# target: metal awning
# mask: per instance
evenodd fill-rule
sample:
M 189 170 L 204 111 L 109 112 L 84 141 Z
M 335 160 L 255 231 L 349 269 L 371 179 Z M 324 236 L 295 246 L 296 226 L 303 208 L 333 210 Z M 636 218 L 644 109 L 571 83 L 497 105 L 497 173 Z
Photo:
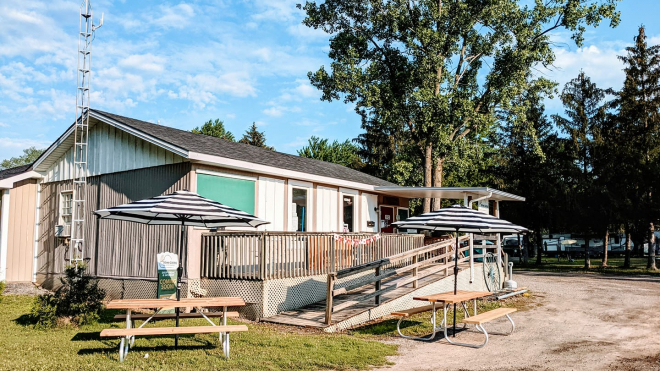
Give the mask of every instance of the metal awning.
M 467 196 L 472 196 L 472 199 L 491 196 L 487 199 L 497 201 L 525 201 L 525 197 L 520 196 L 487 187 L 415 187 L 393 186 L 382 186 L 380 187 L 375 187 L 375 191 L 382 194 L 387 195 L 408 198 L 431 198 L 458 199 L 462 200 Z

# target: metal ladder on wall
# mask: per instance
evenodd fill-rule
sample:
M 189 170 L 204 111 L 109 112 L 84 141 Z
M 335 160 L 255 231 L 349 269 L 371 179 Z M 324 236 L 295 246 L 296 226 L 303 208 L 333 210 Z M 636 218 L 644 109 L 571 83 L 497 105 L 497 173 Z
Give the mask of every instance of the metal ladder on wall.
M 83 0 L 80 9 L 79 41 L 78 50 L 76 105 L 76 117 L 74 135 L 72 212 L 71 238 L 69 250 L 69 264 L 77 265 L 84 260 L 85 221 L 87 192 L 86 188 L 88 171 L 89 129 L 89 113 L 92 43 L 94 36 L 95 30 L 103 25 L 103 15 L 98 26 L 93 25 L 91 0 Z

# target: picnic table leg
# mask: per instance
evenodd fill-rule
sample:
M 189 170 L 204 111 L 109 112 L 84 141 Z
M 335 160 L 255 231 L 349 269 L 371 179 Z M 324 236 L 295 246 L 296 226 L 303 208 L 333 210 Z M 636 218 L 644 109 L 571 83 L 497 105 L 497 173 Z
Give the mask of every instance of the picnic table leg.
M 222 342 L 224 353 L 227 358 L 229 357 L 229 333 L 222 333 L 223 340 Z M 225 305 L 223 308 L 223 326 L 227 326 L 227 308 Z

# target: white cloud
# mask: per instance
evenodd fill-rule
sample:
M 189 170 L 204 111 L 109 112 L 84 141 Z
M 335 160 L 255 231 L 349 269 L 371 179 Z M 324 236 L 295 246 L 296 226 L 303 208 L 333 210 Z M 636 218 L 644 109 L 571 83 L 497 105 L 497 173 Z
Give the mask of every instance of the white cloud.
M 298 0 L 256 0 L 254 3 L 259 12 L 253 15 L 253 18 L 259 20 L 290 21 L 301 18 L 302 14 L 302 11 L 296 8 L 296 4 L 301 2 Z
M 162 14 L 157 18 L 150 22 L 163 28 L 178 28 L 180 29 L 188 26 L 191 20 L 195 15 L 195 10 L 188 4 L 182 3 L 175 6 L 166 6 L 164 5 L 160 7 Z
M 4 128 L 10 127 L 10 125 L 2 122 L 0 122 L 0 127 L 6 127 Z
M 280 106 L 276 106 L 278 107 L 273 107 L 266 109 L 262 111 L 263 113 L 269 116 L 275 117 L 279 117 L 282 116 L 285 110 L 285 108 Z
M 0 148 L 20 150 L 31 147 L 42 148 L 48 147 L 51 143 L 50 141 L 38 140 L 31 139 L 27 138 L 20 138 L 0 137 Z
M 307 136 L 305 137 L 296 137 L 295 140 L 284 144 L 285 147 L 301 147 L 307 144 L 309 139 L 312 136 Z
M 164 66 L 166 59 L 161 56 L 156 56 L 150 53 L 142 54 L 143 55 L 134 54 L 120 60 L 119 65 L 125 67 L 143 71 L 145 72 L 160 73 L 165 70 Z
M 232 113 L 228 113 L 227 115 L 226 113 L 226 117 L 230 119 L 234 119 L 236 116 L 236 115 Z

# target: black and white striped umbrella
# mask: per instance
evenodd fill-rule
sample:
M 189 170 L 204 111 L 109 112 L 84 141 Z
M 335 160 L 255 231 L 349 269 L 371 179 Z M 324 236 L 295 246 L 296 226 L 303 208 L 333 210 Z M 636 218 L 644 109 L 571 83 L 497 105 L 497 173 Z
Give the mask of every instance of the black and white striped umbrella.
M 184 255 L 184 226 L 194 226 L 211 228 L 226 227 L 254 227 L 270 223 L 250 214 L 233 208 L 215 201 L 207 199 L 193 192 L 182 190 L 174 193 L 125 204 L 106 209 L 98 210 L 94 212 L 99 218 L 134 222 L 151 225 L 179 225 L 181 234 L 180 241 L 180 255 Z M 182 256 L 180 256 L 177 274 L 177 300 L 180 300 L 181 288 L 181 280 L 183 273 Z M 176 326 L 179 327 L 179 307 L 175 308 L 176 316 Z M 175 335 L 175 347 L 178 347 L 178 335 Z
M 193 192 L 185 191 L 177 191 L 171 194 L 151 198 L 96 211 L 95 212 L 100 218 L 105 219 L 121 220 L 153 225 L 181 225 L 211 228 L 226 227 L 255 227 L 269 223 L 250 214 L 209 199 L 203 197 Z
M 393 223 L 398 229 L 421 229 L 443 231 L 455 231 L 473 233 L 519 233 L 528 231 L 528 229 L 514 224 L 507 221 L 461 205 L 453 205 L 453 206 L 422 214 L 422 215 L 411 217 L 406 220 Z
M 406 220 L 393 223 L 398 229 L 423 229 L 441 231 L 452 231 L 456 232 L 454 279 L 454 293 L 456 296 L 457 290 L 458 262 L 458 232 L 479 233 L 519 233 L 528 231 L 528 229 L 490 215 L 469 208 L 461 205 L 453 205 L 453 206 L 422 214 L 422 215 L 411 217 Z M 455 337 L 456 329 L 456 304 L 454 304 L 454 328 L 453 332 Z

